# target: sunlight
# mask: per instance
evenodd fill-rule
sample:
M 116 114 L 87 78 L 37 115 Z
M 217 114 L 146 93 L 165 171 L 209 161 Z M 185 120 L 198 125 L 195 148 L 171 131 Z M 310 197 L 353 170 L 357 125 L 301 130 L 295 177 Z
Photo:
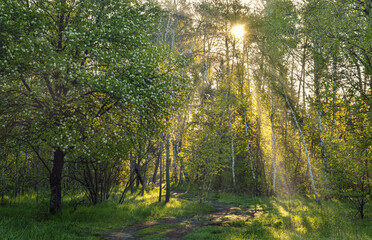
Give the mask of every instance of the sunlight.
M 242 39 L 244 37 L 245 33 L 244 25 L 236 25 L 232 27 L 231 32 L 235 38 L 240 39 Z

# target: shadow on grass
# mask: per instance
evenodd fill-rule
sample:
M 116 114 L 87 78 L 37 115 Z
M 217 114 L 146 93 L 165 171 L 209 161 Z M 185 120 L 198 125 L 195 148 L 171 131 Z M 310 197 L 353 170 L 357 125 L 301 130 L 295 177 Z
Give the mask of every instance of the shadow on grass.
M 353 210 L 348 203 L 336 200 L 324 201 L 320 207 L 314 199 L 304 196 L 254 197 L 247 195 L 237 195 L 225 193 L 213 193 L 208 196 L 215 201 L 235 206 L 244 206 L 248 208 L 256 208 L 259 214 L 256 214 L 254 219 L 249 220 L 240 228 L 215 226 L 204 227 L 194 230 L 188 234 L 186 239 L 372 239 L 372 221 L 371 217 L 363 220 L 359 219 L 353 212 Z M 372 209 L 370 205 L 368 209 Z

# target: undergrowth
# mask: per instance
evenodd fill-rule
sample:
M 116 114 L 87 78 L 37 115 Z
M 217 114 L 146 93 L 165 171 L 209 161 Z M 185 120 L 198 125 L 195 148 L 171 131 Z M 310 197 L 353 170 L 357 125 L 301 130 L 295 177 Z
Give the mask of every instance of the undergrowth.
M 15 202 L 8 200 L 4 201 L 4 205 L 0 206 L 0 239 L 99 239 L 107 231 L 124 228 L 133 224 L 148 220 L 154 221 L 169 217 L 181 218 L 199 214 L 201 220 L 203 215 L 213 210 L 210 202 L 200 202 L 194 187 L 185 185 L 177 188 L 179 198 L 172 198 L 168 204 L 158 202 L 158 190 L 151 190 L 141 197 L 138 190 L 134 195 L 128 195 L 123 204 L 117 204 L 120 194 L 119 192 L 113 195 L 111 199 L 95 206 L 89 204 L 82 195 L 76 195 L 64 198 L 62 213 L 52 216 L 48 213 L 48 204 L 46 197 L 36 204 L 34 195 L 24 195 Z M 218 192 L 205 195 L 208 200 L 234 206 L 239 206 L 256 210 L 255 217 L 244 220 L 229 221 L 227 225 L 221 226 L 208 226 L 194 229 L 184 239 L 367 239 L 372 239 L 371 205 L 367 205 L 367 213 L 365 219 L 361 220 L 349 203 L 336 200 L 323 201 L 320 207 L 313 199 L 303 196 L 255 197 L 247 195 Z M 159 229 L 167 226 L 154 226 L 153 229 L 145 229 L 138 233 L 146 239 L 162 239 L 168 229 Z M 157 232 L 156 236 L 147 232 Z M 187 195 L 180 191 L 188 191 Z M 179 224 L 171 227 L 178 228 Z
M 364 239 L 372 239 L 372 218 L 371 214 L 372 206 L 368 204 L 367 209 L 368 214 L 364 219 L 360 219 L 358 214 L 350 203 L 337 200 L 322 201 L 322 205 L 318 205 L 314 199 L 304 196 L 253 197 L 248 195 L 217 192 L 207 194 L 207 199 L 229 205 L 245 207 L 251 209 L 256 209 L 255 217 L 247 219 L 244 223 L 240 222 L 230 223 L 228 227 L 214 226 L 209 226 L 196 229 L 189 233 L 185 239 Z M 182 189 L 195 192 L 194 187 L 183 186 Z
M 81 197 L 68 198 L 64 198 L 63 206 L 63 210 L 59 215 L 51 216 L 48 212 L 48 202 L 44 200 L 36 204 L 34 195 L 26 195 L 19 199 L 14 203 L 4 205 L 0 207 L 0 239 L 36 239 L 40 240 L 47 239 L 69 240 L 74 239 L 99 239 L 107 231 L 125 227 L 140 222 L 148 220 L 158 220 L 163 218 L 174 217 L 178 218 L 191 216 L 200 213 L 206 213 L 213 210 L 209 203 L 200 204 L 199 202 L 173 198 L 166 205 L 164 202 L 158 203 L 158 190 L 151 190 L 143 196 L 138 195 L 139 191 L 132 195 L 129 195 L 122 205 L 118 203 L 119 194 L 112 197 L 112 199 L 96 205 L 92 206 Z

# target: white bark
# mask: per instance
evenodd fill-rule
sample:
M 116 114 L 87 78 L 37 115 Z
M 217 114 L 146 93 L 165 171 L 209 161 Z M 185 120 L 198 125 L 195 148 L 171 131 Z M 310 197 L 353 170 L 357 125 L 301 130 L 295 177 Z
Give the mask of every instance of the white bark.
M 166 27 L 162 40 L 164 44 L 164 48 L 166 48 L 166 44 L 168 32 L 171 25 L 171 23 L 170 18 L 171 18 L 169 14 Z
M 319 196 L 318 195 L 315 184 L 313 176 L 311 164 L 305 139 L 302 132 L 301 128 L 297 120 L 296 115 L 289 101 L 284 88 L 282 84 L 279 79 L 279 82 L 281 86 L 282 87 L 286 102 L 292 114 L 296 125 L 300 134 L 303 144 L 307 159 L 308 165 L 308 169 L 312 187 L 316 198 L 316 201 L 320 204 Z
M 191 55 L 193 51 L 193 49 L 195 45 L 196 41 L 198 37 L 198 33 L 201 25 L 201 22 L 196 30 L 194 40 L 189 50 L 189 54 Z
M 235 161 L 234 144 L 234 140 L 232 127 L 231 120 L 231 116 L 229 112 L 229 122 L 231 133 L 231 146 L 232 162 L 232 170 L 233 184 L 234 190 L 236 186 L 235 166 Z
M 171 48 L 171 54 L 173 53 L 175 46 L 175 42 L 177 29 L 178 25 L 179 17 L 177 11 L 176 13 L 176 20 L 175 25 L 173 31 L 172 37 Z

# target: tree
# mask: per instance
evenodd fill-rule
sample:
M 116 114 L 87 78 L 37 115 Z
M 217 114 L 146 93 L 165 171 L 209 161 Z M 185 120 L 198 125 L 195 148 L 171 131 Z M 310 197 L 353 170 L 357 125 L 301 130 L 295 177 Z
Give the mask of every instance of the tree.
M 54 151 L 52 165 L 44 157 L 37 156 L 49 172 L 51 195 L 50 212 L 54 214 L 61 210 L 61 182 L 66 156 L 78 152 L 89 157 L 93 152 L 85 147 L 87 142 L 99 128 L 98 121 L 105 121 L 108 125 L 131 121 L 131 117 L 140 115 L 149 123 L 159 123 L 158 119 L 163 119 L 178 103 L 183 93 L 184 84 L 175 64 L 175 58 L 169 57 L 157 47 L 150 44 L 148 35 L 159 11 L 155 5 L 136 1 L 70 1 L 66 0 L 42 2 L 32 1 L 1 1 L 1 24 L 4 30 L 1 39 L 3 48 L 0 61 L 1 93 L 4 98 L 2 113 L 7 109 L 11 109 L 12 115 L 2 115 L 1 122 L 9 128 L 22 128 L 23 135 L 13 134 L 7 137 L 20 138 L 36 151 L 39 147 Z M 121 137 L 122 145 L 126 144 L 125 136 Z

